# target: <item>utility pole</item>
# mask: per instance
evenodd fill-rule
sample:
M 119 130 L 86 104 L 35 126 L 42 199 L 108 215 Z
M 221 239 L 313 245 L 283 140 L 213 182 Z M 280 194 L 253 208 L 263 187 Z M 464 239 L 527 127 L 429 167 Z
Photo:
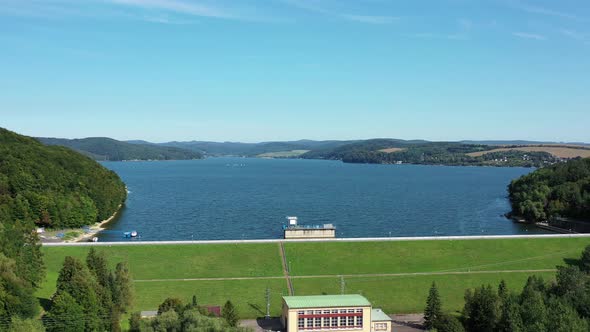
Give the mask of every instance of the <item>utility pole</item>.
M 270 319 L 270 290 L 267 286 L 266 291 L 266 314 L 265 318 L 268 319 Z
M 344 277 L 342 276 L 340 276 L 340 282 L 341 294 L 344 295 L 345 293 L 345 284 Z

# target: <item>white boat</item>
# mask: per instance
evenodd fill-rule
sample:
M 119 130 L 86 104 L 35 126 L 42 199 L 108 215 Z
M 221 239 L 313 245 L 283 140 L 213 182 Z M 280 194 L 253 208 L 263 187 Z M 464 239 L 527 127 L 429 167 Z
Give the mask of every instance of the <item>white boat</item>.
M 137 231 L 132 231 L 130 235 L 132 236 L 130 237 L 137 237 L 138 234 Z

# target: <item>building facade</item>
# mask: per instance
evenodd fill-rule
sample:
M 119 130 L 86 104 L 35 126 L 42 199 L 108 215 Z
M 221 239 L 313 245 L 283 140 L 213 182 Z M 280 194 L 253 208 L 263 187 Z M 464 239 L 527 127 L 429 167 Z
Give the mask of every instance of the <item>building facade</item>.
M 283 306 L 282 310 L 281 321 L 287 332 L 325 331 L 356 332 L 391 332 L 391 320 L 381 310 L 377 311 L 382 314 L 375 316 L 379 319 L 373 323 L 372 317 L 373 311 L 371 304 L 367 299 L 360 295 L 321 295 L 317 296 L 287 296 L 283 297 Z

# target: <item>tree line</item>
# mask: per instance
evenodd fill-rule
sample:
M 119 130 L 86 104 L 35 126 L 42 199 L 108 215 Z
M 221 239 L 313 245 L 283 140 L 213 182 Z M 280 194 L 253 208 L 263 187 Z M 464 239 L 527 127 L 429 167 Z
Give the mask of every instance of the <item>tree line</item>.
M 213 313 L 209 312 L 207 308 L 198 304 L 196 296 L 193 296 L 191 303 L 185 304 L 179 298 L 166 298 L 158 308 L 157 316 L 148 318 L 142 318 L 138 312 L 132 314 L 129 320 L 130 332 L 157 332 L 161 331 L 170 332 L 251 332 L 250 328 L 238 327 L 238 313 L 232 302 L 228 300 L 223 307 L 221 313 L 221 318 L 216 317 Z
M 542 221 L 557 217 L 568 217 L 586 219 L 590 219 L 590 158 L 572 160 L 536 170 L 511 182 L 508 188 L 513 214 L 532 222 Z
M 93 137 L 95 138 L 72 139 L 48 138 L 36 138 L 43 143 L 49 145 L 56 145 L 68 147 L 97 160 L 121 161 L 126 160 L 182 160 L 199 159 L 203 158 L 202 153 L 181 148 L 145 143 L 133 143 L 125 142 L 103 137 Z
M 483 285 L 475 289 L 466 291 L 464 307 L 459 317 L 445 312 L 442 305 L 436 284 L 432 283 L 425 310 L 425 326 L 429 331 L 448 332 L 586 332 L 590 329 L 590 245 L 584 250 L 578 263 L 574 265 L 562 266 L 557 267 L 556 278 L 554 282 L 546 282 L 541 277 L 533 276 L 529 277 L 523 289 L 520 293 L 511 292 L 503 280 L 496 289 L 489 285 Z
M 476 166 L 506 166 L 539 167 L 558 162 L 557 158 L 546 152 L 527 152 L 514 150 L 500 151 L 487 153 L 480 156 L 469 156 L 468 153 L 492 150 L 495 146 L 476 144 L 469 144 L 450 142 L 439 142 L 407 141 L 384 139 L 375 139 L 349 144 L 331 149 L 313 150 L 302 155 L 301 158 L 340 160 L 344 162 L 351 163 L 392 164 L 398 162 L 414 164 L 437 165 Z M 380 150 L 392 147 L 402 149 L 395 152 L 385 152 Z

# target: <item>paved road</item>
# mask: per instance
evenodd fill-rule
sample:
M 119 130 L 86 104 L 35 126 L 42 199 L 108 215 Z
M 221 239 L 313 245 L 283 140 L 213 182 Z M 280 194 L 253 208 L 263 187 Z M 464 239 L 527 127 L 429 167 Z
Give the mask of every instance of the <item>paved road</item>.
M 206 240 L 184 241 L 147 241 L 135 240 L 116 242 L 85 242 L 63 243 L 43 243 L 42 246 L 115 246 L 138 245 L 152 245 L 207 244 L 229 244 L 252 243 L 275 243 L 306 242 L 347 242 L 402 241 L 439 240 L 466 240 L 489 239 L 507 239 L 530 238 L 573 238 L 590 237 L 590 234 L 545 234 L 541 235 L 498 235 L 476 236 L 440 236 L 418 237 L 383 237 L 361 238 L 344 238 L 322 239 L 275 239 L 231 240 Z

